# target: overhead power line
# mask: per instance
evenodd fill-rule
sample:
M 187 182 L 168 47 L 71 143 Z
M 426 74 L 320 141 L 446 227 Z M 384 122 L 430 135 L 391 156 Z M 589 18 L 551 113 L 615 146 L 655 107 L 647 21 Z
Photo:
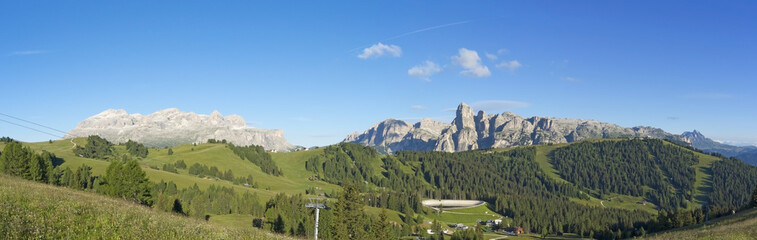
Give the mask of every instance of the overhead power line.
M 66 132 L 50 127 L 40 124 L 26 120 L 16 117 L 7 114 L 1 113 L 0 114 L 1 115 L 11 118 L 21 121 L 31 124 L 51 130 L 65 134 L 66 134 Z
M 21 127 L 31 130 L 46 134 L 57 137 L 58 138 L 62 138 L 61 136 L 51 133 L 47 132 L 37 129 L 30 127 L 15 123 L 1 119 L 0 120 L 0 121 L 4 122 Z

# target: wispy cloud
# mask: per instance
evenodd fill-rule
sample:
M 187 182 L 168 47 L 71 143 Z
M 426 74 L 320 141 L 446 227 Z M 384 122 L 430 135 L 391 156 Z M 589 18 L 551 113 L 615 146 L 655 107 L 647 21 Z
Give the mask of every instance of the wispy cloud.
M 737 146 L 757 146 L 757 136 L 742 135 L 740 136 L 713 136 L 713 140 L 720 143 Z
M 681 96 L 684 98 L 699 99 L 721 100 L 724 99 L 731 99 L 735 98 L 735 96 L 730 94 L 718 93 L 695 93 L 693 94 L 689 94 Z
M 408 70 L 408 75 L 420 78 L 426 81 L 430 81 L 430 76 L 437 73 L 441 72 L 441 67 L 437 64 L 431 61 L 425 61 L 423 64 L 414 66 Z
M 493 60 L 497 60 L 498 58 L 498 56 L 494 54 L 488 53 L 485 54 L 485 55 L 488 59 Z
M 488 68 L 488 67 L 482 64 L 481 59 L 476 51 L 470 50 L 462 47 L 459 51 L 459 55 L 452 57 L 453 62 L 463 67 L 465 70 L 461 71 L 461 74 L 468 76 L 477 77 L 487 77 L 491 75 L 491 73 Z
M 667 119 L 670 120 L 679 120 L 680 118 L 676 116 L 668 116 Z
M 572 77 L 562 77 L 561 80 L 569 82 L 580 82 L 580 79 L 579 79 Z
M 388 41 L 400 38 L 419 33 L 432 30 L 444 28 L 459 25 L 470 23 L 476 21 L 474 20 L 465 20 L 467 21 L 462 21 L 444 24 L 433 26 L 415 30 L 391 37 L 387 38 L 381 41 Z M 358 47 L 350 50 L 348 51 L 350 52 L 354 52 L 364 47 Z
M 411 109 L 416 110 L 420 110 L 425 109 L 425 107 L 421 105 L 414 105 L 410 106 Z
M 525 102 L 516 101 L 508 100 L 483 100 L 485 101 L 480 101 L 470 104 L 471 108 L 479 110 L 482 110 L 490 112 L 501 112 L 514 109 L 521 108 L 526 108 L 530 106 L 530 104 Z
M 379 43 L 373 45 L 367 48 L 363 49 L 363 52 L 357 57 L 362 59 L 377 58 L 386 55 L 390 55 L 394 57 L 401 57 L 402 51 L 400 47 L 396 45 L 386 45 L 379 42 Z
M 28 55 L 32 55 L 43 54 L 47 52 L 48 51 L 40 50 L 28 50 L 26 51 L 16 51 L 9 54 L 9 56 L 13 56 Z
M 502 48 L 504 49 L 500 49 L 496 52 L 501 55 L 502 54 L 506 54 L 510 52 L 508 49 L 506 49 Z
M 515 60 L 510 60 L 512 61 L 504 61 L 496 65 L 497 68 L 501 68 L 510 70 L 511 72 L 521 67 L 522 67 L 522 65 L 519 61 Z

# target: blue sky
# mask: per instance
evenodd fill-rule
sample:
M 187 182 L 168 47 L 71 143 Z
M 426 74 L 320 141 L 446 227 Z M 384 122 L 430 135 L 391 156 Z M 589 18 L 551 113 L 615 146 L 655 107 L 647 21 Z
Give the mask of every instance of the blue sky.
M 74 128 L 79 121 L 110 108 L 123 109 L 131 113 L 147 114 L 169 107 L 208 115 L 215 109 L 225 115 L 238 113 L 253 127 L 284 129 L 288 141 L 301 146 L 324 145 L 340 142 L 349 132 L 362 131 L 387 117 L 417 122 L 422 117 L 448 122 L 454 117 L 453 109 L 462 101 L 488 113 L 511 111 L 524 116 L 544 116 L 593 119 L 627 126 L 655 126 L 675 134 L 696 129 L 711 138 L 733 143 L 757 145 L 757 13 L 757 3 L 730 1 L 522 1 L 444 2 L 432 1 L 270 2 L 229 1 L 225 2 L 181 1 L 65 2 L 7 1 L 0 3 L 0 79 L 2 83 L 3 113 L 66 131 Z M 0 134 L 25 141 L 43 141 L 53 137 L 0 121 Z

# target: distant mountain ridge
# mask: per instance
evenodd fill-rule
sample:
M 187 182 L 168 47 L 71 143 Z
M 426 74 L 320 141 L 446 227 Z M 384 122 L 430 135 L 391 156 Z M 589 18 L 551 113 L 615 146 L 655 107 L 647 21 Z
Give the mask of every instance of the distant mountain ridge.
M 119 143 L 133 140 L 144 144 L 149 147 L 167 147 L 182 144 L 203 143 L 210 139 L 224 139 L 236 145 L 259 145 L 269 150 L 288 151 L 295 147 L 284 138 L 283 130 L 260 129 L 247 126 L 245 120 L 239 115 L 229 115 L 225 117 L 216 110 L 209 115 L 197 114 L 190 112 L 184 112 L 174 108 L 169 108 L 144 116 L 140 114 L 130 114 L 123 110 L 110 109 L 88 118 L 79 123 L 76 127 L 67 133 L 63 138 L 85 137 L 91 135 L 98 135 L 112 142 Z
M 516 146 L 555 143 L 564 143 L 597 138 L 640 137 L 644 137 L 668 139 L 676 141 L 684 141 L 681 136 L 665 132 L 659 128 L 641 127 L 625 128 L 614 124 L 582 119 L 568 119 L 545 117 L 535 117 L 525 118 L 510 112 L 499 114 L 487 114 L 480 110 L 475 116 L 472 108 L 462 102 L 457 109 L 455 118 L 450 125 L 428 119 L 424 119 L 417 123 L 411 124 L 401 120 L 389 119 L 378 123 L 362 133 L 356 132 L 347 136 L 343 141 L 362 144 L 373 147 L 381 152 L 390 153 L 401 150 L 430 151 L 428 150 L 451 152 L 490 148 L 502 148 Z
M 708 152 L 716 152 L 728 157 L 735 157 L 749 164 L 757 166 L 757 147 L 753 146 L 746 146 L 742 147 L 723 144 L 706 137 L 699 131 L 695 130 L 691 132 L 685 132 L 681 135 L 684 141 L 691 144 L 695 148 Z

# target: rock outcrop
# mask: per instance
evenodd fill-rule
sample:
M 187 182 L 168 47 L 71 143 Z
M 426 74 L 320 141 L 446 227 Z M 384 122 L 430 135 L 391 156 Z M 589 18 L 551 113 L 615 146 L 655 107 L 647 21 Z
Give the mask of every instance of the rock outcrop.
M 407 150 L 426 151 L 430 150 L 452 152 L 490 148 L 502 148 L 516 146 L 555 143 L 564 143 L 597 138 L 642 137 L 661 138 L 677 140 L 681 140 L 680 136 L 668 133 L 660 129 L 649 127 L 641 127 L 625 128 L 614 124 L 582 119 L 567 119 L 544 117 L 537 117 L 525 118 L 510 112 L 499 114 L 486 114 L 483 110 L 474 115 L 472 108 L 462 102 L 457 109 L 455 118 L 450 125 L 426 119 L 412 125 L 404 121 L 392 119 L 386 120 L 373 126 L 361 134 L 356 132 L 346 137 L 343 141 L 357 143 L 374 147 L 381 152 L 390 153 L 401 150 Z
M 130 140 L 137 141 L 149 147 L 167 147 L 181 144 L 204 143 L 209 139 L 226 140 L 236 145 L 259 145 L 267 149 L 281 151 L 288 151 L 295 147 L 284 138 L 283 130 L 260 129 L 247 126 L 245 121 L 241 116 L 235 115 L 223 116 L 217 111 L 207 115 L 183 112 L 174 108 L 169 108 L 144 116 L 140 114 L 129 114 L 124 110 L 118 110 L 110 109 L 88 118 L 81 122 L 72 130 L 67 133 L 63 138 L 86 137 L 92 135 L 98 135 L 114 143 L 121 143 Z

